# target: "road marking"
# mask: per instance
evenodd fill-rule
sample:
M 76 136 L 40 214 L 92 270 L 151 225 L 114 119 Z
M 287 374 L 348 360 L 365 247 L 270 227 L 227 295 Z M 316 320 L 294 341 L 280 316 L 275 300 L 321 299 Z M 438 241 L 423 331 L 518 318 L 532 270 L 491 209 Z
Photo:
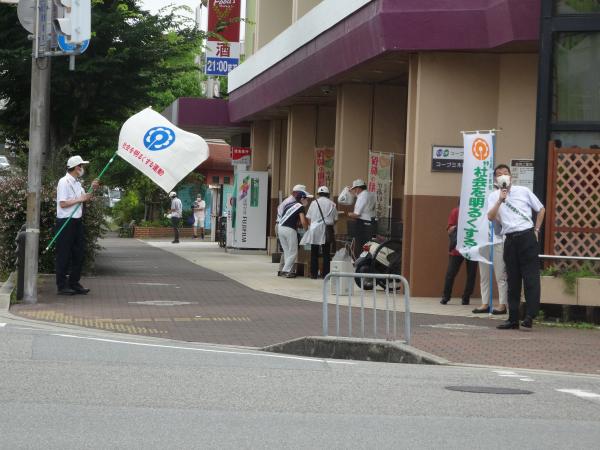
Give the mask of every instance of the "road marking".
M 87 337 L 65 334 L 52 334 L 55 336 L 70 338 L 96 341 L 101 342 L 139 346 L 158 348 L 168 348 L 172 349 L 196 351 L 200 352 L 226 354 L 273 358 L 298 360 L 312 362 L 324 362 L 332 364 L 336 364 L 355 365 L 355 362 L 334 360 L 282 355 L 263 353 L 240 352 L 210 349 L 165 345 L 133 342 L 129 341 L 123 341 L 111 339 Z
M 152 306 L 180 306 L 184 305 L 197 304 L 197 302 L 180 301 L 172 300 L 155 300 L 151 301 L 143 301 L 127 302 L 130 304 L 136 304 Z
M 597 394 L 589 391 L 577 389 L 556 389 L 556 391 L 571 394 L 581 398 L 590 399 L 600 399 L 600 394 Z
M 136 283 L 131 283 L 135 285 L 156 286 L 174 286 L 173 284 L 165 283 L 159 283 L 143 282 L 140 282 Z
M 520 381 L 529 382 L 535 381 L 534 379 L 528 376 L 524 375 L 520 375 L 513 371 L 501 370 L 494 370 L 493 372 L 497 374 L 498 376 L 503 377 L 515 378 L 519 378 Z

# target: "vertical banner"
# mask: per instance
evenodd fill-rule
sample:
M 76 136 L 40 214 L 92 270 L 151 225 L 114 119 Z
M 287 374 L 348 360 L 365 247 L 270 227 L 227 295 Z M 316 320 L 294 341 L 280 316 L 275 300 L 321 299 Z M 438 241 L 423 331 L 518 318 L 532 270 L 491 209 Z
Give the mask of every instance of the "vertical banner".
M 245 171 L 239 170 L 236 173 L 235 208 L 233 222 L 233 230 L 234 234 L 233 245 L 234 248 L 258 249 L 266 249 L 266 244 L 268 189 L 268 172 Z
M 389 219 L 392 215 L 392 198 L 394 153 L 369 152 L 369 164 L 368 191 L 376 194 L 377 201 L 376 206 L 377 218 L 385 218 Z
M 205 74 L 212 76 L 227 76 L 229 72 L 239 65 L 240 57 L 240 28 L 241 0 L 210 0 L 208 6 L 208 29 L 209 35 L 205 50 L 206 55 Z
M 487 217 L 487 199 L 493 188 L 493 166 L 495 146 L 495 132 L 464 133 L 464 160 L 459 212 L 459 218 L 457 234 L 457 249 L 467 260 L 480 261 L 491 264 L 488 258 L 490 251 L 485 251 L 490 245 L 490 223 Z
M 315 184 L 316 188 L 322 186 L 326 186 L 333 192 L 334 162 L 334 149 L 328 148 L 315 148 L 315 163 L 316 173 Z

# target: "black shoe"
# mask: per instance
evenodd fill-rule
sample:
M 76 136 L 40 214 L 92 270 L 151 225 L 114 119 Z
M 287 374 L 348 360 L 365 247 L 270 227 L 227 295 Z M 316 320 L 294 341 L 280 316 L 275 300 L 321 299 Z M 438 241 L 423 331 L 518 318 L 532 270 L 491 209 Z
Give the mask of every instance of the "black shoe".
M 527 316 L 521 323 L 521 327 L 531 330 L 532 328 L 533 321 L 531 317 Z
M 479 314 L 488 313 L 489 311 L 489 306 L 485 306 L 487 307 L 480 308 L 476 308 L 472 310 L 472 313 L 475 314 Z
M 310 278 L 313 279 L 318 279 L 318 275 L 311 275 Z
M 502 324 L 499 325 L 495 328 L 503 330 L 514 329 L 519 329 L 519 325 L 518 322 L 515 322 L 507 321 Z
M 278 278 L 279 277 L 285 277 L 287 274 L 287 272 L 279 271 L 277 273 Z
M 443 298 L 440 300 L 440 304 L 445 305 L 451 300 L 449 299 Z
M 71 286 L 71 288 L 74 292 L 76 294 L 85 295 L 90 292 L 90 289 L 88 288 L 84 288 L 81 284 L 77 283 L 77 284 Z
M 177 244 L 181 242 L 179 240 L 175 240 L 171 242 L 174 244 Z
M 503 315 L 508 313 L 507 309 L 501 310 L 493 309 L 492 312 L 493 315 Z
M 296 278 L 297 276 L 297 274 L 292 272 L 290 272 L 283 276 L 286 278 Z
M 66 295 L 71 296 L 76 294 L 76 291 L 70 288 L 66 288 L 58 288 L 57 293 L 59 295 Z

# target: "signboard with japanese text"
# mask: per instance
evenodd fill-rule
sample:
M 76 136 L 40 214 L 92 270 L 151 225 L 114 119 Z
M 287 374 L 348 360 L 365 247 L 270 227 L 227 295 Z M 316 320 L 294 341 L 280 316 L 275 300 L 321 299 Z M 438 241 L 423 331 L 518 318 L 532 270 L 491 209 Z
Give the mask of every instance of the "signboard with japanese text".
M 462 172 L 463 168 L 464 151 L 462 147 L 450 146 L 440 146 L 434 145 L 432 148 L 432 161 L 431 172 Z
M 315 165 L 316 173 L 315 184 L 316 188 L 323 186 L 327 186 L 332 193 L 333 189 L 334 165 L 334 157 L 335 151 L 331 148 L 315 148 Z
M 240 42 L 219 42 L 210 41 L 207 42 L 205 51 L 206 57 L 205 74 L 213 76 L 226 76 L 232 70 L 239 65 L 240 55 Z
M 240 59 L 240 22 L 241 0 L 210 0 L 208 7 L 208 29 L 209 35 L 206 45 L 206 49 L 205 74 L 211 76 L 226 76 L 235 68 L 239 65 Z
M 493 188 L 493 166 L 495 146 L 495 135 L 492 131 L 487 133 L 464 133 L 464 160 L 457 235 L 457 249 L 467 260 L 478 261 L 490 264 L 487 248 L 491 245 L 490 238 L 490 223 L 487 217 L 487 199 Z
M 232 161 L 232 165 L 240 165 L 249 166 L 251 165 L 252 149 L 247 147 L 233 147 L 232 145 L 230 152 L 231 159 Z
M 171 191 L 175 185 L 209 157 L 208 143 L 198 135 L 177 128 L 163 116 L 150 108 L 146 108 L 128 119 L 123 125 L 120 132 L 117 154 L 140 171 L 167 192 Z
M 376 195 L 376 213 L 378 218 L 391 218 L 393 177 L 394 153 L 369 152 L 369 162 L 368 191 Z
M 534 159 L 512 159 L 510 163 L 511 175 L 512 180 L 512 184 L 526 187 L 533 191 L 534 177 Z
M 234 191 L 235 199 L 232 213 L 233 245 L 234 248 L 256 249 L 265 249 L 266 245 L 268 189 L 268 173 L 251 171 L 238 170 L 235 175 Z

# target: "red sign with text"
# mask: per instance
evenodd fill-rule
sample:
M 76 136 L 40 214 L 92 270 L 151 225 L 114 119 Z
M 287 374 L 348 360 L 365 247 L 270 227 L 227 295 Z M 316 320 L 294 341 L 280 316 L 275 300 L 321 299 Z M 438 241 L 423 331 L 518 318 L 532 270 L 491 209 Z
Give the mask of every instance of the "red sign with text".
M 239 42 L 240 36 L 240 28 L 241 0 L 210 0 L 208 8 L 208 29 L 209 33 L 216 33 L 229 42 Z M 220 41 L 220 37 L 212 36 L 207 39 L 210 41 Z

